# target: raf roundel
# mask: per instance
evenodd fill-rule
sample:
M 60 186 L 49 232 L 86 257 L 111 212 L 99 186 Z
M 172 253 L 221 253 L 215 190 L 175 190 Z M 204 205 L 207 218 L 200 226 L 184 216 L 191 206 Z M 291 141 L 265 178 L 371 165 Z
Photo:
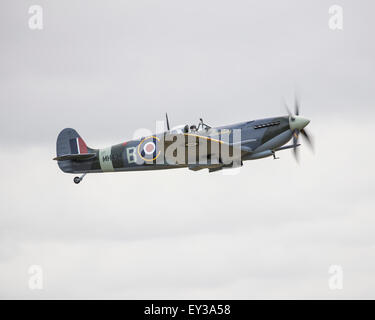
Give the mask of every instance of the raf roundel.
M 151 136 L 144 139 L 139 143 L 138 148 L 138 153 L 140 156 L 144 161 L 153 161 L 157 159 L 160 154 L 160 150 L 158 150 L 158 141 L 160 141 L 159 137 Z
M 155 142 L 148 142 L 144 145 L 143 149 L 145 153 L 145 154 L 150 155 L 152 155 L 156 149 L 156 147 L 154 143 Z

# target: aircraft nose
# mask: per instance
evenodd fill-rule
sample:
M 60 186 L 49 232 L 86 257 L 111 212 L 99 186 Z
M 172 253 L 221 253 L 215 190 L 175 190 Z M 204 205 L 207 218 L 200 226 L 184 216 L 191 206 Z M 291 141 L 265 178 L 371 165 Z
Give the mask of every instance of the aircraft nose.
M 289 121 L 290 127 L 292 130 L 296 129 L 301 130 L 305 127 L 310 123 L 310 120 L 299 116 L 293 116 L 295 117 L 291 117 Z

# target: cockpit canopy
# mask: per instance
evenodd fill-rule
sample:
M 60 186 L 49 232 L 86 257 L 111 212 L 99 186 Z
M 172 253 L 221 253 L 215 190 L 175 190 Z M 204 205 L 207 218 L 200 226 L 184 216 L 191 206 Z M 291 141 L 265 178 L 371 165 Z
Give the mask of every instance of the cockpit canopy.
M 193 133 L 205 130 L 206 131 L 210 129 L 211 127 L 204 123 L 202 119 L 200 119 L 200 122 L 198 126 L 194 125 L 194 124 L 189 126 L 188 124 L 175 127 L 171 129 L 169 133 L 174 134 Z

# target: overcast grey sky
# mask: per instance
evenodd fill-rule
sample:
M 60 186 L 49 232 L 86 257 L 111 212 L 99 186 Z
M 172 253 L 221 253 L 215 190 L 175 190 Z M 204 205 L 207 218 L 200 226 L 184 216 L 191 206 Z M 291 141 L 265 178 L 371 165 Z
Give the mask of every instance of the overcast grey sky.
M 19 1 L 3 0 L 0 4 L 0 55 L 0 147 L 0 298 L 241 298 L 375 298 L 374 170 L 373 163 L 375 68 L 374 19 L 375 5 L 374 1 L 191 1 Z M 280 160 L 266 159 L 246 162 L 237 175 L 211 174 L 184 169 L 171 171 L 88 175 L 80 185 L 73 185 L 72 175 L 63 174 L 53 160 L 57 135 L 65 127 L 74 127 L 91 147 L 101 147 L 131 139 L 138 128 L 155 129 L 155 120 L 162 120 L 166 110 L 173 125 L 197 122 L 200 117 L 213 126 L 285 114 L 280 102 L 283 95 L 291 104 L 295 87 L 301 98 L 303 115 L 311 119 L 309 129 L 315 140 L 315 155 L 303 144 L 298 166 L 289 151 L 280 152 Z M 328 28 L 328 9 L 334 3 L 344 8 L 344 29 L 334 31 Z M 44 29 L 39 31 L 28 28 L 29 6 L 40 4 L 44 11 Z M 43 267 L 44 290 L 30 290 L 28 269 L 32 264 Z M 330 290 L 328 270 L 332 264 L 343 268 L 343 290 Z

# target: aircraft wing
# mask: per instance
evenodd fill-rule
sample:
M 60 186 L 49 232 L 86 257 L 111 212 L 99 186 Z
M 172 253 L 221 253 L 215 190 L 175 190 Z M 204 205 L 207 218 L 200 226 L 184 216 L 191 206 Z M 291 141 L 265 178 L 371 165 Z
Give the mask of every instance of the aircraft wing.
M 241 146 L 241 143 L 236 144 L 225 142 L 229 139 L 223 139 L 223 133 L 221 133 L 216 136 L 212 136 L 208 134 L 203 134 L 200 132 L 195 133 L 169 134 L 165 134 L 164 153 L 167 161 L 177 156 L 179 160 L 178 162 L 186 164 L 197 163 L 211 165 L 217 164 L 223 162 L 228 162 L 232 160 L 240 160 L 243 154 L 253 152 L 249 147 Z M 183 158 L 178 156 L 175 151 L 172 154 L 172 150 L 181 150 L 184 147 Z M 192 166 L 192 170 L 200 170 L 197 168 Z M 230 130 L 227 130 L 229 135 Z

